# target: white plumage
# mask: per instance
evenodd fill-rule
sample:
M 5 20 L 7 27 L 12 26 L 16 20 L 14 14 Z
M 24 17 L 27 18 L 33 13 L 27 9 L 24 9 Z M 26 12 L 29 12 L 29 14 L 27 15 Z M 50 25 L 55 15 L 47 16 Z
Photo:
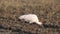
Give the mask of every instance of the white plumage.
M 42 25 L 42 22 L 39 22 L 37 15 L 33 14 L 26 14 L 28 15 L 23 15 L 19 17 L 20 20 L 24 20 L 30 23 L 36 23 L 40 25 Z

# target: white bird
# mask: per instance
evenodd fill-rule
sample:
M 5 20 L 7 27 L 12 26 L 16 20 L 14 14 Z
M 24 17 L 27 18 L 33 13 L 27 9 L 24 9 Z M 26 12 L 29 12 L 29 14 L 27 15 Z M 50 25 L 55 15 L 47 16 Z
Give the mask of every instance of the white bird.
M 21 20 L 23 20 L 30 23 L 35 23 L 41 25 L 42 25 L 42 22 L 39 22 L 37 15 L 33 14 L 28 14 L 26 15 L 22 15 L 18 18 Z

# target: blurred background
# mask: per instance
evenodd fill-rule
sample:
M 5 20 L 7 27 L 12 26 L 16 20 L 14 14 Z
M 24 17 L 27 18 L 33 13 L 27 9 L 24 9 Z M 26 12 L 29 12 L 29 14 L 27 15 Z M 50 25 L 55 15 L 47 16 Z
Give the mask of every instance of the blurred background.
M 0 0 L 0 34 L 60 34 L 60 0 Z M 26 23 L 19 21 L 18 17 L 21 15 L 23 15 L 24 14 L 36 14 L 38 17 L 40 22 L 41 21 L 43 23 L 48 24 L 46 25 L 52 24 L 50 25 L 54 25 L 54 27 L 51 27 L 49 26 L 45 28 L 42 27 L 42 28 L 39 26 L 35 24 L 31 24 L 31 25 L 28 23 Z

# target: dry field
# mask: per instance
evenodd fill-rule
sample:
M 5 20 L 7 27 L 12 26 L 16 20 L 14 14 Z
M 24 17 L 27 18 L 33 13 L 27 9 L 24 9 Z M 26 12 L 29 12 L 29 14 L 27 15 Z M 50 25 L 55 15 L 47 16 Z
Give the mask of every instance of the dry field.
M 0 34 L 60 34 L 60 0 L 0 0 Z M 29 13 L 36 14 L 38 16 L 39 20 L 40 21 L 49 26 L 41 27 L 39 25 L 35 24 L 31 24 L 23 22 L 22 22 L 17 18 L 21 15 L 26 14 L 31 14 Z M 53 26 L 50 26 L 51 25 Z

